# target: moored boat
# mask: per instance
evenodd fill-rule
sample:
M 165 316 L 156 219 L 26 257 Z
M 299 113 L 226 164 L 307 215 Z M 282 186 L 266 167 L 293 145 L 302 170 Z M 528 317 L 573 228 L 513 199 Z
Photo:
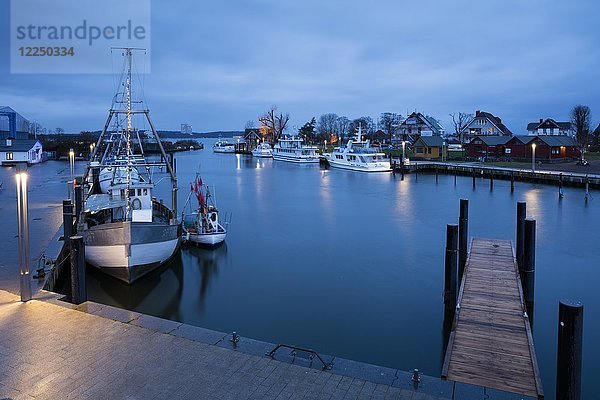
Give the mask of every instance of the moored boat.
M 231 143 L 230 143 L 226 140 L 219 139 L 213 146 L 213 151 L 216 153 L 235 153 L 235 145 Z
M 273 149 L 273 159 L 279 161 L 283 161 L 299 163 L 319 163 L 319 157 L 317 154 L 317 148 L 314 146 L 303 145 L 303 139 L 297 137 L 281 138 Z
M 356 139 L 350 139 L 345 146 L 341 146 L 334 148 L 333 152 L 324 154 L 324 157 L 331 167 L 366 172 L 389 172 L 392 170 L 389 161 L 385 159 L 385 154 L 377 149 L 371 146 L 369 140 L 362 140 L 362 130 L 360 126 L 359 128 Z
M 252 150 L 252 154 L 254 157 L 263 158 L 273 158 L 273 150 L 270 145 L 270 144 L 264 142 L 259 144 L 256 148 Z
M 195 211 L 183 216 L 183 231 L 185 240 L 194 244 L 212 247 L 222 244 L 226 238 L 227 230 L 221 223 L 219 219 L 219 213 L 213 196 L 208 186 L 204 184 L 201 178 L 197 177 L 195 182 L 191 186 L 190 194 L 186 202 L 186 206 L 190 204 L 190 200 L 193 194 L 198 202 L 198 207 Z

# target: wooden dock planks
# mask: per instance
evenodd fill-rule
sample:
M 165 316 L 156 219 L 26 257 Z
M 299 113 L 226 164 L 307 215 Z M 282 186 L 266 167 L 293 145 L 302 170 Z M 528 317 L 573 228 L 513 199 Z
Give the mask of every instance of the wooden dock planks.
M 518 270 L 510 241 L 474 238 L 471 243 L 471 247 L 459 293 L 458 304 L 443 367 L 442 377 L 446 379 L 483 386 L 534 397 L 544 397 L 530 329 L 529 320 L 526 316 Z

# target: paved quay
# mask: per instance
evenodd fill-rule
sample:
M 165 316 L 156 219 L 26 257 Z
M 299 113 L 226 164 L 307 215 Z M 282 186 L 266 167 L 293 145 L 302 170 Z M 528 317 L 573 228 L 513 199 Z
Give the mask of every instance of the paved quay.
M 424 376 L 417 387 L 410 381 L 411 373 L 325 356 L 327 362 L 333 362 L 333 371 L 323 371 L 314 359 L 292 357 L 288 351 L 280 350 L 274 360 L 263 354 L 273 348 L 273 344 L 243 338 L 234 346 L 229 335 L 91 302 L 76 306 L 58 300 L 58 295 L 41 290 L 31 302 L 21 303 L 16 295 L 0 290 L 0 399 L 160 399 L 168 398 L 187 399 L 411 399 L 516 399 L 522 397 L 488 389 Z

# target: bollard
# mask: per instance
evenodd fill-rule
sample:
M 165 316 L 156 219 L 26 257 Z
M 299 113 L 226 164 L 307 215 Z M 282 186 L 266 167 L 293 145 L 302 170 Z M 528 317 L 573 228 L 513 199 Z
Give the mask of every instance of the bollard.
M 16 182 L 17 212 L 18 254 L 19 258 L 19 276 L 20 296 L 21 302 L 26 302 L 32 299 L 31 278 L 29 267 L 30 250 L 29 235 L 28 199 L 27 180 L 26 165 L 17 165 Z
M 524 240 L 523 263 L 519 265 L 519 270 L 523 286 L 523 292 L 525 303 L 533 303 L 534 299 L 535 275 L 535 254 L 536 232 L 536 221 L 533 219 L 526 219 L 524 225 Z
M 515 188 L 515 185 L 514 172 L 511 172 L 511 192 L 513 192 Z
M 458 279 L 459 285 L 462 280 L 464 269 L 466 264 L 468 249 L 467 250 L 468 242 L 468 213 L 469 199 L 460 199 L 460 205 L 459 228 L 459 250 L 458 273 Z
M 557 365 L 556 392 L 556 398 L 563 400 L 579 400 L 581 397 L 581 376 L 582 354 L 583 326 L 583 305 L 580 301 L 560 300 L 559 305 L 558 334 Z
M 416 383 L 420 382 L 419 370 L 414 368 L 413 373 L 411 380 Z
M 444 303 L 447 309 L 455 309 L 457 297 L 457 278 L 458 248 L 458 225 L 454 224 L 448 224 L 447 227 L 445 261 L 445 271 L 444 294 Z
M 69 243 L 69 239 L 72 235 L 73 221 L 73 206 L 71 200 L 63 200 L 63 239 L 64 243 Z
M 516 255 L 517 263 L 520 270 L 523 261 L 524 241 L 524 230 L 526 214 L 526 202 L 517 202 L 517 211 L 516 234 Z
M 232 334 L 232 338 L 230 340 L 234 345 L 235 346 L 239 341 L 239 336 L 236 331 L 233 331 Z
M 72 236 L 70 239 L 70 254 L 71 276 L 71 302 L 74 304 L 80 304 L 87 301 L 86 281 L 85 274 L 85 252 L 84 248 L 83 237 L 79 236 Z

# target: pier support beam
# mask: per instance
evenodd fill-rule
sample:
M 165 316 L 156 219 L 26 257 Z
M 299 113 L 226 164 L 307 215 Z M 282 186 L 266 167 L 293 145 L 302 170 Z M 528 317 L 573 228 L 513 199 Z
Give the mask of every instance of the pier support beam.
M 526 212 L 526 202 L 517 202 L 517 209 L 516 232 L 516 253 L 517 263 L 520 269 L 523 263 L 524 241 L 524 235 Z
M 79 236 L 72 236 L 70 239 L 70 254 L 71 276 L 71 299 L 73 304 L 80 304 L 87 301 L 86 281 L 85 272 L 85 252 L 84 248 L 83 237 Z
M 458 286 L 462 280 L 463 274 L 467 259 L 468 249 L 467 250 L 468 242 L 468 215 L 469 199 L 460 199 L 459 231 L 459 250 L 458 273 Z
M 446 243 L 445 258 L 445 271 L 444 294 L 444 302 L 446 310 L 453 310 L 456 308 L 457 292 L 457 271 L 458 255 L 458 225 L 454 224 L 448 224 L 447 227 Z
M 581 400 L 581 376 L 582 354 L 583 328 L 583 304 L 578 301 L 560 300 L 559 305 L 558 332 L 557 367 L 556 392 L 556 398 L 563 400 Z

